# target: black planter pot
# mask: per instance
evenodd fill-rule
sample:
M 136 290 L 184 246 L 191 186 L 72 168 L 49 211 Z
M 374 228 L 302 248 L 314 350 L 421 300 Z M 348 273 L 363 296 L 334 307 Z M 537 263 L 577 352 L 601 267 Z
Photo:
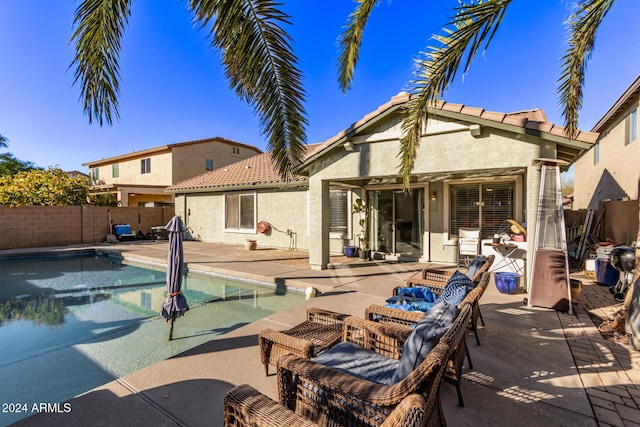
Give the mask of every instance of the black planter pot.
M 370 259 L 371 251 L 372 250 L 359 250 L 359 258 L 362 260 L 368 260 Z

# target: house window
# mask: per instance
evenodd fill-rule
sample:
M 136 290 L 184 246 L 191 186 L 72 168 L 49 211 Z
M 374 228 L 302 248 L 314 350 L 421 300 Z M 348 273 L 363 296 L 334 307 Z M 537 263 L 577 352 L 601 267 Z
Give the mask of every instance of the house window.
M 254 192 L 251 194 L 225 194 L 225 230 L 256 232 L 255 231 L 256 224 L 255 219 L 255 200 L 256 196 Z
M 634 109 L 627 117 L 625 120 L 625 145 L 631 143 L 637 139 L 637 125 L 638 127 L 637 118 L 637 110 Z
M 494 234 L 500 233 L 507 219 L 514 219 L 515 207 L 515 182 L 501 182 L 499 183 L 490 183 L 455 185 L 450 186 L 450 237 L 458 237 L 458 231 L 461 227 L 480 228 L 482 237 L 489 238 Z
M 599 152 L 600 146 L 599 142 L 595 144 L 594 149 L 594 165 L 598 164 L 599 162 L 600 153 Z
M 146 174 L 151 173 L 151 158 L 144 158 L 146 159 L 141 159 L 141 174 Z
M 118 178 L 119 176 L 119 164 L 113 164 L 112 167 L 112 177 L 114 178 Z
M 239 155 L 240 153 L 240 148 L 238 147 L 232 147 L 232 154 L 235 155 Z
M 207 159 L 205 160 L 206 166 L 206 170 L 208 171 L 212 171 L 213 169 L 213 160 L 211 159 Z
M 94 181 L 98 181 L 99 179 L 99 168 L 94 168 L 92 169 L 91 170 L 91 179 Z
M 347 191 L 343 189 L 335 189 L 330 191 L 329 197 L 330 217 L 330 233 L 347 233 L 348 210 Z

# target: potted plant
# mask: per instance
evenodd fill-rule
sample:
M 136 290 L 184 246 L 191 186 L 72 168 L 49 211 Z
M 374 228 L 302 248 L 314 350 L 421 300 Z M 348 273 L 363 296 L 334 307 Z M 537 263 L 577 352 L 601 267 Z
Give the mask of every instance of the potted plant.
M 359 255 L 361 259 L 366 260 L 370 258 L 369 236 L 368 229 L 369 222 L 368 219 L 368 208 L 361 198 L 358 198 L 353 204 L 352 209 L 352 213 L 356 213 L 360 215 L 359 226 L 360 224 L 361 233 L 358 234 L 358 238 L 360 243 L 360 248 Z

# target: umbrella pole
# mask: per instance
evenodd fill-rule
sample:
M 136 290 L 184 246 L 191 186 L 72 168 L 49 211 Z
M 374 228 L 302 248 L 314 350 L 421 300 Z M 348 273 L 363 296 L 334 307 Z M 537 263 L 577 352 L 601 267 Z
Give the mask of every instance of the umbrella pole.
M 176 312 L 172 312 L 170 322 L 170 328 L 169 337 L 169 341 L 172 340 L 173 331 L 174 325 L 176 318 Z

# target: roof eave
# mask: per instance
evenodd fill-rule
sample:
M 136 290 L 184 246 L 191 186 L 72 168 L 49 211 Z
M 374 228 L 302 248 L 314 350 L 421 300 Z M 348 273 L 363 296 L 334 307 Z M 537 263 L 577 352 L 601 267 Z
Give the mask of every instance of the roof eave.
M 640 75 L 636 79 L 625 91 L 611 107 L 596 124 L 591 131 L 600 133 L 603 129 L 607 127 L 610 122 L 627 103 L 636 95 L 640 92 Z
M 308 187 L 308 179 L 306 179 L 287 182 L 253 183 L 248 183 L 232 185 L 212 186 L 206 186 L 194 188 L 185 187 L 183 188 L 173 189 L 169 187 L 164 190 L 166 193 L 183 194 L 220 192 L 235 191 L 242 191 L 258 189 L 290 188 L 301 187 Z
M 543 140 L 552 142 L 580 150 L 589 150 L 593 145 L 593 143 L 578 140 L 535 129 L 483 119 L 479 117 L 466 115 L 459 113 L 436 109 L 437 110 L 430 109 L 430 113 L 450 118 L 467 121 L 517 134 L 539 138 Z

